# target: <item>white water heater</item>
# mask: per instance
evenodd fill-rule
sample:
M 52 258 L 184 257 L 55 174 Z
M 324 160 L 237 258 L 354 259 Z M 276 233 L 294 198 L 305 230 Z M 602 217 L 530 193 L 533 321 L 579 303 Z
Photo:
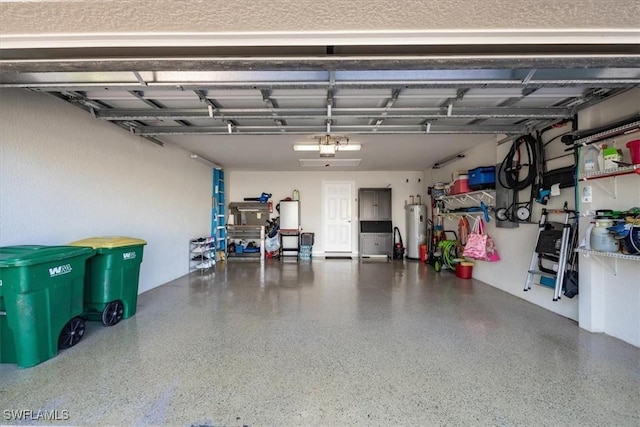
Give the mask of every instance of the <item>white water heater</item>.
M 427 209 L 426 205 L 418 204 L 410 204 L 406 206 L 406 237 L 405 242 L 407 257 L 411 259 L 419 259 L 420 257 L 419 248 L 421 244 L 425 244 L 427 240 L 426 232 L 427 228 L 426 224 L 427 218 Z

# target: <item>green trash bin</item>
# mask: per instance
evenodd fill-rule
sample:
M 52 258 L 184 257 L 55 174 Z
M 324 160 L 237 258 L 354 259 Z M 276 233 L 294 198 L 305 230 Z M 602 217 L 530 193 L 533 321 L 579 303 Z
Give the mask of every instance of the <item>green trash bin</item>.
M 76 344 L 84 336 L 83 299 L 83 286 L 86 260 L 95 253 L 93 249 L 68 246 L 12 246 L 0 248 L 0 363 L 15 363 L 22 368 L 30 367 L 56 356 L 59 349 L 68 348 Z
M 147 242 L 143 240 L 129 237 L 94 237 L 73 242 L 69 245 L 88 247 L 95 249 L 95 255 L 87 260 L 85 280 L 84 297 L 85 313 L 89 320 L 101 320 L 105 326 L 111 326 L 117 324 L 122 318 L 126 319 L 136 314 L 140 266 L 143 256 L 143 249 Z

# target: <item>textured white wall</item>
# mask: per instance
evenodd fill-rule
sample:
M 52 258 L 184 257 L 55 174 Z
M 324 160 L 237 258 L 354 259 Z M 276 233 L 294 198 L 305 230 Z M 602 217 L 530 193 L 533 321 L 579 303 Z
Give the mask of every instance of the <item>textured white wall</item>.
M 248 2 L 244 0 L 229 0 L 221 2 L 182 0 L 121 0 L 99 1 L 58 0 L 54 1 L 1 2 L 0 27 L 5 34 L 30 33 L 187 32 L 302 32 L 382 30 L 451 29 L 487 29 L 592 28 L 596 29 L 615 28 L 637 28 L 639 24 L 637 3 L 627 0 L 611 0 L 604 2 L 585 0 L 466 0 L 441 1 L 407 0 L 396 2 L 377 0 L 327 0 L 320 2 L 312 0 L 268 0 L 257 2 Z
M 580 326 L 590 331 L 606 333 L 640 347 L 640 262 L 580 256 L 580 282 L 582 298 L 580 302 Z M 592 183 L 581 183 L 580 188 L 590 184 L 593 192 L 592 203 L 580 203 L 580 210 L 584 212 L 588 210 L 605 209 L 622 210 L 640 206 L 640 176 L 633 174 L 616 178 L 618 197 L 614 199 L 604 190 L 613 191 L 614 187 L 613 179 L 602 179 Z M 584 129 L 602 126 L 640 113 L 640 89 L 636 89 L 593 107 L 579 114 L 579 122 Z M 622 148 L 628 162 L 628 152 L 624 146 L 627 141 L 640 138 L 640 134 L 634 133 L 607 141 L 610 146 L 614 144 L 617 148 Z M 588 219 L 582 221 L 581 229 L 585 230 Z
M 50 96 L 19 90 L 3 89 L 0 96 L 0 245 L 33 244 L 62 244 L 87 237 L 119 235 L 141 238 L 148 241 L 141 270 L 140 291 L 148 290 L 188 273 L 188 239 L 210 233 L 211 169 L 192 160 L 184 150 L 169 146 L 163 148 L 134 136 L 109 124 L 93 119 L 85 112 Z
M 357 231 L 357 189 L 363 187 L 386 187 L 390 185 L 392 189 L 392 212 L 393 224 L 399 228 L 404 239 L 405 233 L 406 215 L 404 207 L 410 196 L 421 195 L 424 202 L 423 172 L 259 172 L 231 171 L 228 202 L 243 201 L 243 197 L 255 197 L 264 192 L 272 193 L 274 205 L 280 200 L 286 197 L 291 197 L 294 189 L 300 190 L 301 210 L 301 224 L 305 232 L 315 232 L 314 253 L 323 253 L 324 245 L 322 222 L 322 181 L 355 181 L 352 207 L 353 223 L 353 252 L 357 253 L 358 248 Z M 274 209 L 274 216 L 278 216 Z

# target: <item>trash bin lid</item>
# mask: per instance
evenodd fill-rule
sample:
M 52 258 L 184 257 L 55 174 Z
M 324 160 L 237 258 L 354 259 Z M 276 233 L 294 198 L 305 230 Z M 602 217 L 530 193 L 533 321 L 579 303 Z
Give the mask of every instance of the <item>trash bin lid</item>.
M 14 246 L 0 247 L 0 268 L 5 267 L 17 267 L 28 266 L 57 261 L 81 255 L 91 255 L 95 252 L 90 248 L 85 247 L 63 246 L 22 245 L 18 246 Z
M 91 247 L 95 249 L 103 248 L 108 249 L 130 246 L 146 245 L 148 243 L 144 240 L 135 238 L 118 236 L 112 236 L 108 237 L 93 237 L 80 240 L 69 243 L 72 246 L 80 246 Z

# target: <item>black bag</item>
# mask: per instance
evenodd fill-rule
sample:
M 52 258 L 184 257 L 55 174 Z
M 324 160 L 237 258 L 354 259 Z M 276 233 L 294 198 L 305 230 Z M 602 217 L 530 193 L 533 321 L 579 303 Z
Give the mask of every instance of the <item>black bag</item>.
M 578 294 L 578 275 L 577 271 L 572 270 L 568 270 L 565 274 L 563 282 L 564 296 L 571 298 Z

